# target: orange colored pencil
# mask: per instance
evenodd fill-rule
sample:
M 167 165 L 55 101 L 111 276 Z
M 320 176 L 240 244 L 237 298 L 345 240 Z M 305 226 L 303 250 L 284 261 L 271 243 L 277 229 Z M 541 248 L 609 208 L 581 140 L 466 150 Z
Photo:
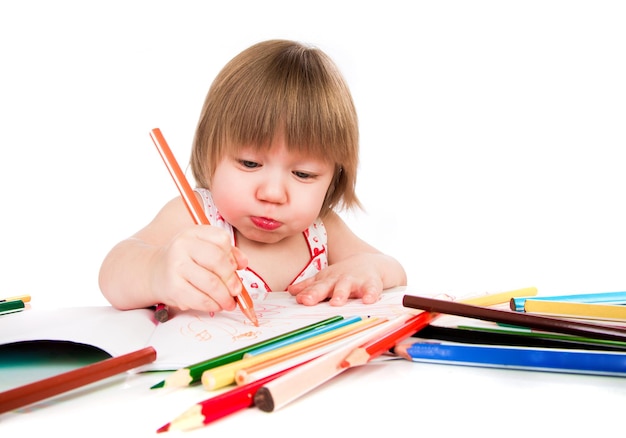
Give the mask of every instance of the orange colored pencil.
M 114 357 L 28 384 L 0 393 L 0 413 L 2 413 L 25 406 L 68 391 L 115 375 L 152 362 L 156 361 L 156 350 L 152 347 L 147 347 L 130 353 Z
M 151 131 L 150 135 L 172 177 L 189 212 L 196 224 L 201 224 L 210 225 L 210 222 L 183 173 L 168 145 L 159 128 L 155 128 Z M 255 326 L 259 326 L 257 317 L 253 307 L 253 302 L 249 294 L 240 279 L 241 285 L 241 295 L 235 296 L 235 300 L 244 314 Z

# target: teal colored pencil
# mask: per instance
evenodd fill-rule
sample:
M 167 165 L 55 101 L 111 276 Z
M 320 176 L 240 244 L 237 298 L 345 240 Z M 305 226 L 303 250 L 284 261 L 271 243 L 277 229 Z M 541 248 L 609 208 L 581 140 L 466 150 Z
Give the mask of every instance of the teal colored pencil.
M 247 352 L 259 348 L 276 343 L 281 341 L 338 321 L 343 320 L 343 316 L 334 316 L 312 324 L 291 331 L 228 353 L 182 368 L 176 371 L 164 380 L 152 386 L 151 389 L 167 387 L 184 387 L 201 381 L 202 375 L 206 370 L 227 364 L 242 359 Z
M 15 301 L 10 301 L 0 302 L 0 315 L 10 313 L 17 312 L 22 310 L 26 307 L 25 306 L 24 302 L 21 300 L 13 300 Z
M 515 297 L 510 299 L 510 309 L 519 312 L 524 312 L 524 304 L 527 299 L 568 302 L 590 303 L 601 304 L 599 303 L 612 304 L 626 304 L 626 291 L 621 292 L 605 292 L 581 294 L 561 295 L 553 296 Z

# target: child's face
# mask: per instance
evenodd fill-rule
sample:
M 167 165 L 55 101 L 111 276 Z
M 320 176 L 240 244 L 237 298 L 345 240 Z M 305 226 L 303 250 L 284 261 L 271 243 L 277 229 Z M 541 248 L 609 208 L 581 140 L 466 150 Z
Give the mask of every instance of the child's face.
M 244 148 L 236 155 L 224 157 L 216 166 L 211 185 L 211 190 L 214 202 L 224 219 L 234 227 L 247 239 L 263 243 L 274 243 L 305 230 L 318 216 L 328 188 L 333 178 L 334 165 L 322 159 L 288 151 L 283 138 L 279 136 L 274 140 L 269 149 Z

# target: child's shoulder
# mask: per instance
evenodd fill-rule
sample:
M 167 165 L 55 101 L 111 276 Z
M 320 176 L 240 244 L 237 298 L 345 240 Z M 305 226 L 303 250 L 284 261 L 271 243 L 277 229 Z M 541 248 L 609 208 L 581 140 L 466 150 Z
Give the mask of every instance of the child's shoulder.
M 322 219 L 318 217 L 309 227 L 305 232 L 305 235 L 308 240 L 311 247 L 321 247 L 327 245 L 327 233 L 325 225 Z
M 208 219 L 211 224 L 222 228 L 231 229 L 231 226 L 226 222 L 219 212 L 213 200 L 210 190 L 200 187 L 193 189 L 200 197 L 201 202 L 206 215 Z

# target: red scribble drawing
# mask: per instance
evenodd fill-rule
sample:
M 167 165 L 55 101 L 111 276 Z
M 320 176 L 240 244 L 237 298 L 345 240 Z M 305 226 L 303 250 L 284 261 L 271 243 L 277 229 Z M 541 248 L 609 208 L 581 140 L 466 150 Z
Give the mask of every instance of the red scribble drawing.
M 259 331 L 251 331 L 243 333 L 233 336 L 233 340 L 235 341 L 239 339 L 257 339 L 259 336 L 261 332 Z
M 390 294 L 384 293 L 378 302 L 366 305 L 359 299 L 351 300 L 343 306 L 331 306 L 327 301 L 314 306 L 304 306 L 297 303 L 295 298 L 286 293 L 270 294 L 262 300 L 255 301 L 255 308 L 259 321 L 259 327 L 254 326 L 238 308 L 230 311 L 217 312 L 213 314 L 197 311 L 181 311 L 165 323 L 157 326 L 150 339 L 150 343 L 159 351 L 160 358 L 164 363 L 182 365 L 198 362 L 257 343 L 262 340 L 269 339 L 334 316 L 340 316 L 347 318 L 352 316 L 392 318 L 408 310 L 401 304 L 405 290 L 398 290 Z
M 269 319 L 270 320 L 276 316 L 280 316 L 281 311 L 287 307 L 284 305 L 273 305 L 268 303 L 264 303 L 264 304 L 255 308 L 256 313 L 259 318 L 259 322 L 260 324 L 264 322 L 267 324 Z
M 197 313 L 193 313 L 189 315 L 193 318 L 185 322 L 179 329 L 181 335 L 192 338 L 199 342 L 207 342 L 217 338 L 227 336 L 235 343 L 239 341 L 248 341 L 257 339 L 262 335 L 263 331 L 258 329 L 248 320 L 242 315 L 234 312 L 220 314 L 219 319 L 207 314 Z M 271 305 L 261 305 L 256 309 L 260 324 L 264 329 L 285 325 L 281 323 L 272 322 L 272 318 L 280 314 L 280 310 L 285 308 L 285 306 Z
M 187 340 L 205 345 L 212 350 L 214 344 L 221 350 L 226 350 L 252 344 L 260 339 L 266 339 L 271 336 L 280 334 L 292 329 L 304 326 L 332 316 L 354 316 L 391 318 L 407 311 L 399 303 L 398 294 L 388 296 L 383 294 L 379 302 L 371 305 L 365 305 L 358 299 L 351 300 L 344 306 L 334 307 L 327 303 L 321 303 L 316 306 L 304 306 L 296 304 L 293 298 L 286 299 L 279 297 L 274 303 L 271 299 L 255 302 L 255 309 L 259 322 L 259 327 L 254 326 L 239 310 L 220 312 L 213 315 L 207 313 L 188 311 L 171 320 L 168 324 L 179 324 L 178 332 Z M 181 338 L 180 343 L 184 344 L 185 340 Z M 190 346 L 185 348 L 194 348 Z

